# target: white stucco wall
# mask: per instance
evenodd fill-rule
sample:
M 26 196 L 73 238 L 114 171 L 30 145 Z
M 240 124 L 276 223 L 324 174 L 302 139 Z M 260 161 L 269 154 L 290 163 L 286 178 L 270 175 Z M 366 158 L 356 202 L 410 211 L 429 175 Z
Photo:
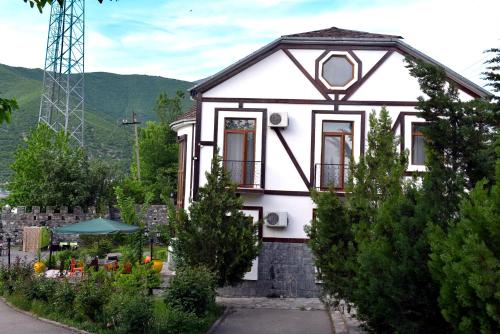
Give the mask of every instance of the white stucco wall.
M 262 207 L 264 214 L 275 211 L 284 211 L 288 213 L 289 225 L 285 228 L 263 228 L 263 236 L 270 238 L 306 238 L 303 227 L 310 222 L 314 205 L 310 197 L 304 195 L 308 190 L 274 130 L 263 126 L 263 113 L 247 110 L 254 108 L 266 110 L 268 116 L 274 112 L 287 112 L 289 119 L 289 126 L 280 131 L 306 177 L 310 182 L 311 150 L 311 137 L 316 142 L 312 158 L 312 163 L 319 163 L 321 158 L 321 133 L 323 120 L 354 121 L 354 156 L 356 160 L 361 153 L 359 144 L 363 139 L 366 148 L 366 135 L 369 130 L 369 115 L 374 109 L 377 114 L 382 108 L 379 103 L 370 104 L 370 101 L 395 101 L 416 102 L 416 98 L 421 95 L 417 80 L 411 77 L 405 67 L 404 57 L 395 51 L 360 88 L 350 97 L 349 101 L 363 101 L 364 105 L 340 105 L 336 112 L 333 105 L 318 103 L 304 103 L 316 100 L 325 102 L 325 99 L 283 51 L 279 50 L 274 53 L 204 93 L 203 97 L 213 98 L 210 102 L 202 102 L 201 141 L 217 141 L 221 156 L 223 154 L 224 134 L 224 117 L 257 118 L 256 143 L 256 160 L 261 161 L 261 143 L 266 133 L 265 178 L 265 190 L 273 193 L 242 194 L 245 205 Z M 316 59 L 322 54 L 324 50 L 292 49 L 291 53 L 310 75 L 314 77 Z M 366 74 L 387 52 L 378 50 L 354 50 L 355 55 L 362 61 L 362 74 Z M 209 171 L 213 152 L 213 146 L 200 146 L 200 186 L 205 185 L 205 172 Z M 411 152 L 411 123 L 422 120 L 415 116 L 405 116 L 404 120 L 405 148 Z M 416 112 L 415 107 L 408 106 L 402 105 L 392 105 L 387 108 L 394 124 L 401 112 Z M 246 101 L 245 98 L 309 100 L 294 104 L 291 100 L 287 103 Z M 217 98 L 240 98 L 246 111 L 223 110 L 229 108 L 239 109 L 239 102 L 215 102 Z M 328 111 L 328 114 L 315 114 L 315 133 L 311 134 L 312 114 L 314 110 Z M 341 114 L 348 111 L 365 113 L 365 133 L 361 133 L 361 114 Z M 219 113 L 217 138 L 214 138 L 215 108 L 222 109 Z M 409 165 L 408 171 L 422 171 L 425 167 Z M 399 125 L 396 129 L 397 136 L 402 132 Z M 468 94 L 461 92 L 461 97 L 470 98 Z M 280 191 L 289 193 L 280 195 L 275 193 Z M 338 98 L 342 99 L 344 95 L 340 94 Z M 293 196 L 293 192 L 302 192 Z M 332 100 L 336 96 L 331 94 Z

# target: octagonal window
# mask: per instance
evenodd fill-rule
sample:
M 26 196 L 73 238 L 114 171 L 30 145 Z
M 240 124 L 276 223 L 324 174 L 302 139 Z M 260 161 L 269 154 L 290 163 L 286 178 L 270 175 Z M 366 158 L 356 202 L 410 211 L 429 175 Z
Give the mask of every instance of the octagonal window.
M 354 65 L 346 56 L 340 55 L 333 55 L 327 60 L 323 63 L 322 72 L 322 76 L 330 86 L 335 87 L 342 87 L 348 84 L 354 77 Z

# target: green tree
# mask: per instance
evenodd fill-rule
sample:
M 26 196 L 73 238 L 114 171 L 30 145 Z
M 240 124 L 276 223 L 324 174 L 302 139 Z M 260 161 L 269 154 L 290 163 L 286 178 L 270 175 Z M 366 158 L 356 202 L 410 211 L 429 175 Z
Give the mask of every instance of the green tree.
M 471 192 L 469 198 L 461 202 L 460 209 L 460 220 L 450 225 L 447 234 L 439 233 L 433 234 L 432 245 L 432 259 L 430 263 L 434 276 L 441 286 L 439 300 L 443 315 L 453 326 L 458 333 L 500 333 L 500 187 L 498 183 L 500 176 L 500 159 L 496 160 L 496 182 L 491 189 L 487 189 L 485 180 L 479 182 Z M 497 146 L 497 153 L 500 158 L 500 140 Z
M 433 281 L 428 266 L 429 243 L 427 237 L 427 215 L 420 203 L 422 194 L 414 185 L 408 184 L 401 189 L 393 192 L 381 203 L 369 228 L 369 238 L 365 238 L 358 246 L 355 290 L 353 298 L 360 318 L 366 322 L 368 331 L 378 333 L 450 333 L 449 325 L 442 316 L 437 301 L 439 286 Z
M 118 167 L 111 163 L 98 159 L 90 159 L 89 166 L 89 173 L 88 180 L 90 196 L 90 204 L 96 207 L 97 212 L 103 214 L 114 204 L 115 200 L 114 188 L 118 182 L 121 176 L 117 173 Z
M 173 98 L 169 98 L 167 93 L 161 93 L 158 97 L 154 109 L 160 122 L 147 122 L 145 127 L 140 129 L 139 136 L 140 165 L 141 169 L 141 182 L 129 180 L 125 180 L 129 187 L 125 187 L 134 193 L 136 198 L 140 197 L 138 190 L 142 189 L 143 193 L 150 192 L 153 194 L 152 203 L 157 204 L 162 203 L 164 198 L 170 198 L 177 187 L 177 175 L 178 153 L 177 133 L 170 128 L 170 123 L 176 119 L 181 113 L 182 109 L 182 101 L 184 97 L 184 93 L 178 91 Z M 132 165 L 132 172 L 136 175 L 137 162 L 134 156 L 134 161 Z
M 86 206 L 90 204 L 91 195 L 88 182 L 89 166 L 88 158 L 84 150 L 79 147 L 72 147 L 69 142 L 68 136 L 62 132 L 56 133 L 45 125 L 40 125 L 32 130 L 25 143 L 20 146 L 15 153 L 15 160 L 11 167 L 13 171 L 8 187 L 10 191 L 9 200 L 12 204 L 31 206 L 35 205 L 46 206 Z
M 54 0 L 22 0 L 26 3 L 30 3 L 29 4 L 32 9 L 35 5 L 37 7 L 41 14 L 43 9 L 47 4 L 51 5 L 54 1 Z M 64 2 L 64 0 L 56 0 L 61 6 Z M 100 4 L 101 2 L 102 4 L 103 0 L 98 0 Z
M 245 216 L 242 212 L 242 199 L 236 195 L 236 185 L 232 183 L 229 174 L 224 171 L 220 157 L 216 155 L 212 161 L 210 173 L 206 173 L 207 182 L 199 191 L 199 200 L 190 204 L 188 216 L 182 209 L 180 211 L 170 210 L 169 222 L 174 225 L 176 240 L 173 241 L 174 252 L 182 265 L 193 266 L 204 266 L 215 274 L 219 286 L 236 284 L 241 280 L 245 273 L 251 269 L 253 259 L 258 255 L 259 245 L 257 230 L 258 226 L 252 222 L 252 218 Z
M 178 147 L 176 133 L 170 129 L 168 124 L 152 122 L 147 122 L 146 127 L 140 129 L 139 138 L 139 142 L 141 166 L 141 181 L 146 190 L 153 194 L 153 203 L 161 203 L 163 198 L 169 198 L 171 193 L 175 192 L 177 181 Z
M 145 242 L 144 233 L 144 216 L 150 205 L 152 197 L 152 193 L 146 193 L 145 200 L 143 204 L 138 208 L 133 198 L 126 196 L 123 190 L 120 186 L 115 186 L 115 192 L 118 209 L 119 207 L 121 220 L 126 224 L 135 225 L 140 227 L 139 231 L 132 234 L 128 239 L 128 243 L 132 250 L 132 257 L 135 262 L 141 260 L 143 255 L 143 247 Z
M 354 263 L 356 252 L 354 245 L 354 237 L 352 229 L 348 219 L 345 206 L 340 200 L 333 190 L 326 192 L 319 192 L 313 191 L 311 194 L 313 200 L 317 207 L 315 216 L 310 226 L 306 226 L 305 231 L 309 238 L 309 245 L 314 255 L 315 266 L 318 268 L 318 276 L 323 282 L 323 300 L 335 307 L 339 307 L 339 300 L 351 300 L 354 278 Z
M 11 115 L 12 111 L 17 110 L 19 107 L 17 103 L 16 99 L 10 99 L 0 98 L 0 124 L 5 123 L 3 122 L 9 123 L 11 118 Z
M 347 199 L 346 203 L 348 208 L 350 222 L 357 231 L 358 238 L 362 236 L 362 231 L 367 228 L 373 222 L 376 211 L 384 200 L 390 196 L 392 192 L 398 191 L 402 183 L 402 178 L 407 167 L 407 153 L 398 154 L 398 147 L 396 139 L 392 131 L 392 122 L 386 107 L 381 108 L 378 118 L 374 110 L 370 115 L 369 119 L 370 129 L 368 135 L 368 147 L 366 153 L 360 157 L 357 164 L 351 163 L 350 179 L 346 191 L 347 195 Z
M 408 59 L 407 64 L 411 75 L 418 79 L 422 91 L 428 98 L 419 97 L 417 109 L 421 111 L 420 115 L 429 124 L 422 130 L 427 140 L 427 163 L 429 172 L 425 179 L 424 186 L 428 194 L 429 208 L 433 220 L 446 223 L 451 217 L 457 217 L 459 204 L 464 197 L 464 191 L 473 187 L 477 182 L 486 177 L 491 181 L 494 177 L 494 168 L 495 154 L 493 149 L 495 121 L 497 113 L 490 102 L 486 99 L 476 99 L 464 102 L 460 100 L 457 88 L 448 81 L 444 69 L 435 66 L 416 59 Z
M 367 152 L 353 168 L 350 189 L 346 201 L 348 218 L 353 230 L 356 250 L 355 259 L 351 301 L 356 305 L 359 317 L 365 321 L 369 331 L 380 333 L 394 332 L 399 333 L 446 333 L 448 329 L 437 305 L 437 287 L 434 283 L 427 267 L 427 257 L 424 255 L 429 253 L 426 230 L 427 226 L 426 216 L 419 206 L 420 193 L 410 181 L 405 181 L 405 172 L 407 168 L 407 152 L 398 152 L 399 141 L 392 131 L 392 122 L 386 109 L 382 107 L 378 119 L 373 112 L 370 116 L 370 127 Z
M 487 69 L 488 70 L 483 73 L 484 77 L 482 78 L 488 81 L 488 86 L 492 87 L 495 92 L 500 93 L 500 48 L 494 48 L 487 50 L 488 53 L 492 53 L 494 55 L 486 63 L 488 64 Z M 500 105 L 500 99 L 498 96 L 497 101 Z
M 156 104 L 154 110 L 160 122 L 168 125 L 177 119 L 176 118 L 182 114 L 182 102 L 185 97 L 185 93 L 181 91 L 177 91 L 174 97 L 170 98 L 166 92 L 160 94 L 157 99 Z

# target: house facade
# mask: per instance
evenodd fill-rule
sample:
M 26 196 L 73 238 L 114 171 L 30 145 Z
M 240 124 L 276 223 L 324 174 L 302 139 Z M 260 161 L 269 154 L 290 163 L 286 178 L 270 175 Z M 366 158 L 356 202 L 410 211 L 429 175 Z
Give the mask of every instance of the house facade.
M 244 201 L 244 212 L 264 224 L 259 232 L 263 242 L 261 252 L 239 289 L 228 289 L 225 293 L 252 296 L 289 296 L 308 297 L 317 295 L 318 289 L 312 255 L 308 247 L 304 228 L 313 218 L 315 206 L 310 197 L 310 189 L 324 190 L 333 187 L 342 197 L 352 156 L 356 161 L 366 150 L 369 113 L 386 107 L 393 121 L 393 130 L 401 139 L 401 150 L 407 149 L 410 154 L 408 173 L 424 171 L 423 137 L 420 131 L 423 122 L 416 109 L 417 97 L 422 95 L 417 80 L 411 76 L 405 66 L 405 56 L 412 56 L 444 67 L 448 77 L 459 89 L 461 98 L 465 100 L 488 95 L 485 90 L 403 42 L 401 37 L 333 28 L 284 36 L 191 88 L 190 92 L 196 106 L 171 125 L 179 137 L 179 174 L 178 205 L 187 209 L 191 201 L 196 200 L 199 188 L 206 182 L 205 173 L 209 170 L 212 157 L 217 151 Z

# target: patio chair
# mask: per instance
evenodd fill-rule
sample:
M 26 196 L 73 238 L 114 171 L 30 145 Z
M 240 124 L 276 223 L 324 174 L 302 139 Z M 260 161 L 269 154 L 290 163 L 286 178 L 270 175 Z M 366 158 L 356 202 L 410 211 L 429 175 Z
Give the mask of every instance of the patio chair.
M 83 277 L 84 269 L 83 267 L 77 267 L 77 264 L 75 259 L 73 258 L 71 258 L 70 269 L 69 276 L 74 276 L 78 273 L 80 273 L 81 277 L 82 275 Z

